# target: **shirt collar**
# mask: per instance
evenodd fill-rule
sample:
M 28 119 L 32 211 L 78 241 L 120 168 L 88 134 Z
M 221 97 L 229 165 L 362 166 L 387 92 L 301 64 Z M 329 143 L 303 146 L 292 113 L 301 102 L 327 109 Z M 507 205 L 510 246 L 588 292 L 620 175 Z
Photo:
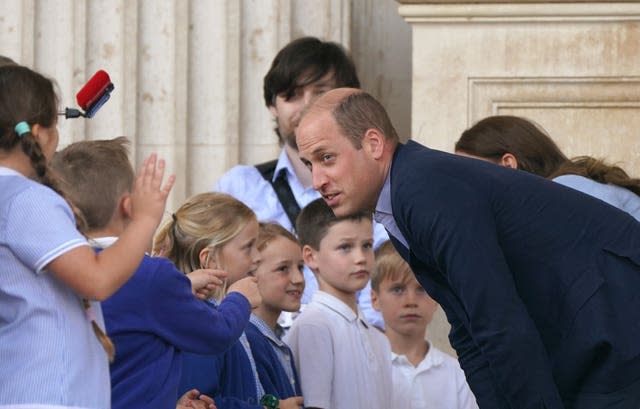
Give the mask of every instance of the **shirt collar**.
M 255 325 L 262 335 L 269 339 L 272 342 L 278 346 L 282 347 L 286 345 L 264 321 L 259 317 L 252 313 L 250 316 L 250 322 Z
M 90 238 L 88 241 L 92 247 L 94 247 L 104 249 L 109 247 L 114 243 L 117 241 L 117 237 L 111 237 L 107 236 L 109 237 L 104 237 Z
M 390 166 L 384 183 L 375 208 L 375 213 L 381 213 L 383 214 L 392 215 L 392 208 L 391 199 L 390 184 L 391 166 Z
M 367 328 L 369 327 L 368 323 L 362 317 L 362 313 L 359 308 L 357 313 L 352 310 L 348 305 L 334 296 L 321 290 L 318 290 L 313 293 L 312 300 L 321 304 L 336 312 L 343 317 L 349 322 L 354 322 L 358 320 Z
M 287 178 L 289 181 L 293 180 L 297 180 L 297 177 L 294 171 L 293 165 L 292 165 L 287 153 L 286 149 L 283 147 L 279 156 L 273 176 L 271 181 L 275 181 L 281 171 L 284 169 L 287 174 Z
M 433 347 L 429 341 L 424 341 L 429 345 L 429 349 L 426 355 L 416 368 L 417 372 L 423 372 L 428 370 L 433 367 L 438 367 L 443 363 L 444 359 L 441 352 Z M 391 352 L 392 362 L 399 364 L 412 365 L 406 356 L 398 354 Z

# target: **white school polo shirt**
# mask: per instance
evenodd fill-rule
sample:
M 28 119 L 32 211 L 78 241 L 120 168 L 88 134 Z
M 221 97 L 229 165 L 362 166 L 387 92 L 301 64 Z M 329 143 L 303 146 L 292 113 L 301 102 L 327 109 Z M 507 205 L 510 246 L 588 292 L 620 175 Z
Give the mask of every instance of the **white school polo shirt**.
M 320 291 L 316 291 L 307 307 L 294 322 L 285 340 L 292 350 L 299 375 L 305 406 L 329 409 L 388 409 L 393 407 L 391 399 L 392 382 L 391 377 L 390 346 L 385 336 L 374 327 L 366 323 L 359 310 L 357 315 L 349 306 L 330 294 Z
M 392 367 L 394 407 L 406 409 L 426 409 L 430 408 L 445 409 L 479 409 L 475 398 L 468 385 L 465 376 L 456 359 L 435 348 L 430 346 L 428 353 L 416 368 L 404 355 L 391 353 Z

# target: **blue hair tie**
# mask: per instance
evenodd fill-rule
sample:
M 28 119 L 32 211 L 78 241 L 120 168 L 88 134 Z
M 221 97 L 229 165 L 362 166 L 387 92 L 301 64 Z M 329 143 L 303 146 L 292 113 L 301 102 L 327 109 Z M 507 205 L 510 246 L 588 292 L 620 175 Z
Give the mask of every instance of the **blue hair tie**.
M 15 131 L 18 135 L 18 137 L 22 137 L 23 134 L 30 132 L 30 127 L 26 121 L 20 121 L 14 128 Z

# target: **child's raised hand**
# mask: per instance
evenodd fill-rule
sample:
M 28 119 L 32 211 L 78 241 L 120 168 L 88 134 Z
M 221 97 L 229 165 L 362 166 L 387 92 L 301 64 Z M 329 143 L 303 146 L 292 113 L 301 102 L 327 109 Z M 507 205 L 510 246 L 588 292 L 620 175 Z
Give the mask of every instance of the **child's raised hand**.
M 227 276 L 226 272 L 222 270 L 212 269 L 199 269 L 187 274 L 187 276 L 191 282 L 192 290 L 198 299 L 206 300 L 212 297 L 216 288 L 222 287 Z
M 163 215 L 167 198 L 175 181 L 175 175 L 170 175 L 163 187 L 162 183 L 165 167 L 165 161 L 161 159 L 157 160 L 157 155 L 154 153 L 144 160 L 141 170 L 136 178 L 131 196 L 131 216 L 132 220 L 139 220 L 147 218 L 157 227 Z
M 294 396 L 296 397 L 292 397 L 282 400 L 280 400 L 278 405 L 279 409 L 299 409 L 302 407 L 303 401 L 303 397 L 299 396 Z
M 238 292 L 246 297 L 253 308 L 255 308 L 261 303 L 262 299 L 259 292 L 256 277 L 250 276 L 239 280 L 232 284 L 228 289 L 227 293 Z

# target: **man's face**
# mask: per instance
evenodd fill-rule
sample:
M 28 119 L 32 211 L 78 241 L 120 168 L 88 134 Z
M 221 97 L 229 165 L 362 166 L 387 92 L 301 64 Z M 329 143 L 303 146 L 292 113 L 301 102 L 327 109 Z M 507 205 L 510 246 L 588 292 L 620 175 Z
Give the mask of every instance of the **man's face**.
M 378 182 L 373 180 L 380 172 L 379 166 L 371 155 L 370 150 L 365 146 L 359 149 L 355 147 L 338 126 L 329 111 L 309 112 L 304 118 L 297 130 L 297 140 L 301 159 L 311 171 L 313 188 L 318 191 L 337 216 L 348 215 L 361 210 L 373 211 L 378 198 Z
M 332 70 L 316 81 L 300 87 L 296 88 L 293 95 L 288 98 L 286 94 L 282 93 L 277 95 L 273 105 L 269 106 L 269 109 L 276 121 L 278 134 L 282 142 L 297 150 L 297 145 L 294 133 L 299 121 L 301 111 L 315 98 L 329 90 L 336 88 L 335 77 L 333 71 Z

